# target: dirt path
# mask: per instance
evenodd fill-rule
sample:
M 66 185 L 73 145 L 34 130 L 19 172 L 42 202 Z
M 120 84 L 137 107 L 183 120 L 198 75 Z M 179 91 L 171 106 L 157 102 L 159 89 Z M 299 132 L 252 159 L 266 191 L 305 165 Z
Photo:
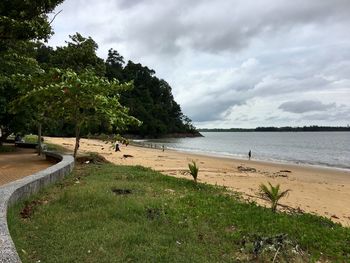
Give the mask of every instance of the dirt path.
M 34 149 L 16 149 L 16 152 L 4 153 L 0 153 L 0 186 L 19 179 L 37 172 L 46 168 L 54 164 L 48 161 L 42 157 L 40 157 L 35 153 Z

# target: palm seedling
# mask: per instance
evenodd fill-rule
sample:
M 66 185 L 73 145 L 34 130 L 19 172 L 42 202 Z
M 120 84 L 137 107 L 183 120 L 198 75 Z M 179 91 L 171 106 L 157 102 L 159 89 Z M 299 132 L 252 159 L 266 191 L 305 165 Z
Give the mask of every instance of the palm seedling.
M 190 173 L 194 179 L 194 182 L 197 183 L 197 179 L 199 168 L 199 166 L 198 168 L 195 161 L 191 161 L 193 162 L 188 164 L 188 165 L 190 172 Z
M 278 206 L 278 201 L 283 197 L 287 196 L 287 195 L 290 190 L 280 191 L 280 185 L 278 184 L 275 186 L 273 186 L 269 181 L 269 188 L 267 185 L 263 184 L 260 185 L 260 195 L 264 198 L 268 200 L 271 204 L 271 208 L 273 212 L 276 212 L 277 204 Z

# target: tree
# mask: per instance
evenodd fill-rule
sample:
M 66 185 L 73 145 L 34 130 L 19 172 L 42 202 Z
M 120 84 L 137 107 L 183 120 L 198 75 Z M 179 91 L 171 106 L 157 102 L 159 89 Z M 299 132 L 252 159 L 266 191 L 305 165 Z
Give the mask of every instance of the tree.
M 60 119 L 65 119 L 68 123 L 72 123 L 74 126 L 76 141 L 74 151 L 74 156 L 76 158 L 79 146 L 81 130 L 84 126 L 88 126 L 90 122 L 101 122 L 101 120 L 120 127 L 125 127 L 129 125 L 139 125 L 140 123 L 136 118 L 129 116 L 127 108 L 122 106 L 119 101 L 119 96 L 120 92 L 133 88 L 131 83 L 120 83 L 116 80 L 109 81 L 96 75 L 92 70 L 85 70 L 79 74 L 71 70 L 52 69 L 46 76 L 46 79 L 50 79 L 50 82 L 43 82 L 30 91 L 21 98 L 22 102 L 26 101 L 27 105 L 31 103 L 31 98 L 36 98 L 37 101 L 41 101 L 39 114 L 45 112 L 51 114 L 50 118 Z M 47 109 L 48 105 L 51 108 Z
M 136 64 L 131 61 L 129 61 L 122 71 L 123 75 L 123 80 L 128 81 L 134 80 L 134 89 L 123 93 L 121 99 L 122 103 L 130 109 L 131 114 L 143 122 L 143 126 L 129 130 L 130 133 L 145 136 L 156 137 L 173 133 L 191 133 L 196 131 L 191 123 L 190 119 L 186 118 L 181 111 L 181 107 L 174 99 L 171 87 L 165 80 L 159 79 L 155 76 L 155 71 L 139 64 Z
M 10 105 L 14 99 L 18 97 L 20 91 L 11 77 L 15 74 L 21 74 L 30 75 L 37 71 L 39 67 L 34 58 L 32 41 L 41 39 L 46 40 L 52 33 L 50 23 L 48 20 L 47 14 L 53 11 L 56 6 L 64 1 L 62 0 L 45 0 L 33 1 L 11 0 L 4 0 L 0 2 L 0 128 L 2 132 L 2 136 L 0 139 L 0 144 L 11 133 L 23 128 L 26 124 L 22 114 L 14 114 L 9 111 Z
M 53 11 L 57 5 L 63 2 L 65 0 L 40 0 L 34 1 L 12 0 L 2 0 L 0 3 L 0 36 L 1 44 L 6 44 L 2 41 L 12 41 L 40 39 L 47 39 L 52 32 L 50 24 L 48 20 L 47 14 Z
M 121 80 L 123 79 L 123 72 L 124 58 L 115 50 L 112 49 L 108 50 L 108 56 L 106 62 L 106 77 L 110 80 L 114 78 Z
M 50 89 L 42 88 L 49 86 L 54 83 L 57 78 L 53 77 L 51 73 L 47 73 L 41 69 L 31 75 L 17 74 L 14 78 L 20 90 L 17 97 L 10 103 L 10 112 L 15 116 L 23 116 L 28 127 L 36 126 L 38 130 L 38 152 L 41 156 L 42 149 L 41 144 L 42 124 L 52 124 L 55 117 L 59 112 L 59 108 L 55 107 L 54 99 L 59 99 L 59 96 L 52 96 Z
M 13 75 L 18 74 L 29 76 L 37 73 L 40 69 L 39 65 L 33 57 L 33 43 L 29 42 L 21 41 L 5 50 L 0 53 L 0 128 L 2 132 L 2 135 L 0 139 L 0 143 L 4 141 L 10 133 L 21 131 L 26 128 L 27 125 L 24 112 L 21 112 L 19 108 L 17 115 L 10 111 L 10 104 L 19 96 L 21 89 Z
M 50 61 L 48 62 L 51 67 L 55 67 L 63 69 L 71 69 L 78 73 L 82 72 L 88 69 L 95 72 L 96 75 L 101 76 L 105 76 L 106 71 L 106 67 L 103 59 L 99 58 L 96 53 L 98 46 L 96 42 L 90 37 L 86 38 L 77 32 L 75 35 L 69 36 L 71 41 L 66 41 L 67 46 L 59 47 L 55 50 L 51 52 Z
M 260 195 L 264 198 L 268 200 L 271 204 L 271 208 L 273 212 L 276 212 L 277 204 L 278 206 L 278 201 L 283 197 L 287 196 L 287 195 L 290 190 L 280 191 L 280 185 L 278 184 L 275 186 L 273 186 L 269 181 L 269 187 L 263 184 L 260 185 Z

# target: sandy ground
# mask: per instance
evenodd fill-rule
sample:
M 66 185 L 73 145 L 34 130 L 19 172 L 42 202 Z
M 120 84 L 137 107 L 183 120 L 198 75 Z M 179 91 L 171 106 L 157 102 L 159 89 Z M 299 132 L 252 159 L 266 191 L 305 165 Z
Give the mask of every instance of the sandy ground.
M 15 152 L 7 153 L 0 153 L 0 186 L 19 179 L 29 175 L 33 174 L 50 166 L 54 164 L 53 163 L 45 160 L 45 158 L 39 156 L 35 153 L 34 149 L 19 149 Z
M 116 164 L 129 165 L 141 165 L 149 167 L 168 175 L 191 179 L 190 175 L 186 174 L 188 170 L 188 163 L 195 159 L 200 169 L 198 177 L 198 181 L 212 184 L 223 185 L 242 194 L 244 198 L 256 200 L 259 204 L 266 205 L 265 201 L 260 199 L 258 195 L 259 184 L 270 182 L 274 184 L 280 184 L 282 190 L 289 189 L 291 190 L 288 196 L 281 200 L 281 204 L 294 208 L 326 217 L 345 226 L 350 227 L 350 171 L 307 166 L 271 163 L 251 160 L 239 160 L 228 158 L 206 156 L 167 150 L 145 148 L 133 146 L 121 146 L 121 152 L 114 152 L 110 145 L 98 140 L 92 140 L 82 139 L 80 145 L 80 152 L 98 152 L 108 160 Z M 46 141 L 61 145 L 72 150 L 74 145 L 74 138 L 46 138 Z M 238 166 L 257 169 L 255 171 L 239 171 Z M 123 158 L 124 154 L 132 155 L 132 157 Z

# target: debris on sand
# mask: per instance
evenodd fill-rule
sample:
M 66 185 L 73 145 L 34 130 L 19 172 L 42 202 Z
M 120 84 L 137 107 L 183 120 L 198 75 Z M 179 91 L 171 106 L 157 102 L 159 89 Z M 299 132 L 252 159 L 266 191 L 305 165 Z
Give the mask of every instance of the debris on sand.
M 241 172 L 256 172 L 256 169 L 255 168 L 240 166 L 238 166 L 237 169 Z
M 82 164 L 98 164 L 109 163 L 105 158 L 97 153 L 89 153 L 77 157 L 76 159 L 77 163 Z
M 284 173 L 283 174 L 280 170 L 280 172 L 276 172 L 271 175 L 271 177 L 288 177 L 288 175 Z
M 135 157 L 133 155 L 125 154 L 124 153 L 123 158 L 127 159 L 125 158 L 130 158 Z

